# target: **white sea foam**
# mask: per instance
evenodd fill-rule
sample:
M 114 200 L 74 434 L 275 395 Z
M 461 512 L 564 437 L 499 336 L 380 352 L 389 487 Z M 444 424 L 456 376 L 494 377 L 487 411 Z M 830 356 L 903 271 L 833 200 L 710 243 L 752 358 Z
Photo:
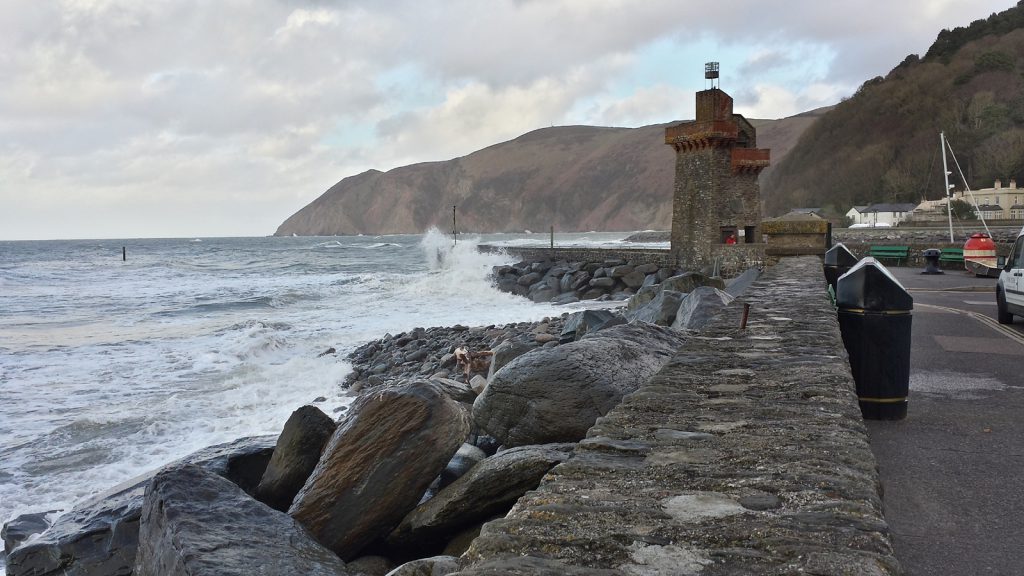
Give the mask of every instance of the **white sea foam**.
M 497 291 L 490 285 L 490 268 L 513 260 L 507 256 L 476 252 L 477 237 L 460 236 L 457 244 L 448 236 L 432 229 L 423 235 L 332 239 L 278 238 L 84 242 L 6 243 L 2 247 L 11 258 L 0 272 L 5 301 L 0 311 L 0 512 L 0 523 L 18 514 L 68 508 L 78 500 L 203 447 L 247 435 L 277 433 L 293 409 L 324 396 L 317 405 L 330 414 L 351 400 L 338 387 L 350 368 L 344 355 L 365 341 L 423 326 L 504 324 L 558 314 L 573 308 L 538 304 Z M 121 245 L 128 245 L 128 262 L 121 262 Z M 338 354 L 317 357 L 330 346 Z

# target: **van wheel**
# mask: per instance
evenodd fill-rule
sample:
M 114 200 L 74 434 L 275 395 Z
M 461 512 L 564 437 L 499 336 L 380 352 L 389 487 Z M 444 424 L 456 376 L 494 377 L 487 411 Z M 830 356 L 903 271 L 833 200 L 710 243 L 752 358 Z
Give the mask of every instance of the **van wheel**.
M 1013 324 L 1013 314 L 1007 311 L 1007 307 L 1003 293 L 1000 290 L 997 294 L 997 319 L 1000 324 Z

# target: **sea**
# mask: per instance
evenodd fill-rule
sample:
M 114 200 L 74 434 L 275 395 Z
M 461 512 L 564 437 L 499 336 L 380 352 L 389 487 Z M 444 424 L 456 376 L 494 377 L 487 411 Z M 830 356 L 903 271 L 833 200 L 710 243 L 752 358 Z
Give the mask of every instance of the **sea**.
M 490 284 L 491 267 L 516 261 L 512 256 L 477 251 L 478 243 L 512 246 L 549 245 L 548 234 L 452 235 L 430 230 L 421 235 L 29 241 L 0 242 L 0 524 L 28 512 L 49 512 L 52 519 L 80 500 L 206 446 L 246 436 L 278 433 L 289 415 L 301 405 L 313 403 L 334 416 L 353 399 L 339 386 L 351 368 L 344 357 L 360 344 L 417 327 L 500 324 L 535 320 L 583 308 L 583 304 L 558 307 L 499 292 Z M 622 246 L 627 233 L 557 234 L 557 246 Z

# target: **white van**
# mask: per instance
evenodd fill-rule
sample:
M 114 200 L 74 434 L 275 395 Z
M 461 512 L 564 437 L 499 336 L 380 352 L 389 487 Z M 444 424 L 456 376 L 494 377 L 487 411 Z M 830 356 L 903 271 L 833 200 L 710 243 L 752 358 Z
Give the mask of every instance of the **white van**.
M 1014 315 L 1024 317 L 1024 229 L 1022 229 L 1015 241 L 1004 266 L 1000 272 L 996 287 L 996 296 L 998 312 L 998 321 L 1002 324 L 1012 324 Z

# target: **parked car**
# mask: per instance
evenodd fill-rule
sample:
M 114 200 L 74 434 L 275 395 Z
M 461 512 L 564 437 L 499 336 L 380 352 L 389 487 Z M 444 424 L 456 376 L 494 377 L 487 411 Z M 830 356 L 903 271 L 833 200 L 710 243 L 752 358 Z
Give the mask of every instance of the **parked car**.
M 1000 271 L 996 286 L 996 297 L 998 313 L 998 321 L 1002 324 L 1012 324 L 1014 315 L 1024 317 L 1024 228 L 1018 235 L 1004 266 Z

